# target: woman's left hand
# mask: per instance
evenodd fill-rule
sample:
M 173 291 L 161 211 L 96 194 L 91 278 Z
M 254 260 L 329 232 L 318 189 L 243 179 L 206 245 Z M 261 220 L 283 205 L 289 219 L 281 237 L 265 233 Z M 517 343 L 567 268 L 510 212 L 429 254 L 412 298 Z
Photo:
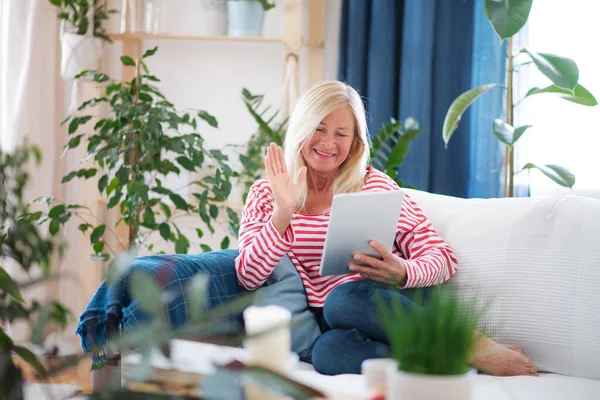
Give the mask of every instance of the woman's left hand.
M 405 286 L 407 278 L 406 269 L 403 260 L 390 252 L 380 243 L 376 241 L 370 241 L 369 246 L 373 248 L 379 255 L 381 259 L 369 256 L 365 254 L 359 253 L 354 254 L 354 260 L 367 265 L 360 265 L 352 263 L 349 264 L 349 269 L 359 274 L 368 279 L 388 284 L 393 284 L 399 286 Z

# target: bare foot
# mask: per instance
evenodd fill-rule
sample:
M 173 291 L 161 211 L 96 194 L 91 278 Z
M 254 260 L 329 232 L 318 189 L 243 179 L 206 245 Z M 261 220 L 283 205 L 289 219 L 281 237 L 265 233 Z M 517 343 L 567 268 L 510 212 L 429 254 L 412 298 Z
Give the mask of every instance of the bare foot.
M 503 344 L 502 346 L 506 347 L 507 348 L 524 354 L 524 350 L 519 346 L 515 344 Z
M 518 346 L 512 345 L 501 345 L 486 337 L 482 337 L 476 348 L 475 358 L 470 364 L 477 369 L 492 375 L 499 376 L 515 376 L 520 375 L 537 376 L 538 372 L 531 360 L 526 356 Z

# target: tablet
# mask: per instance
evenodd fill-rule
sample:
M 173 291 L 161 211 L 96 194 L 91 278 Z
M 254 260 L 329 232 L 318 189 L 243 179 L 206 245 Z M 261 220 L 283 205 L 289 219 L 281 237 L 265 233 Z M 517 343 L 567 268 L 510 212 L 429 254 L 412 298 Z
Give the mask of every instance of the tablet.
M 375 240 L 383 244 L 391 251 L 393 247 L 405 193 L 401 190 L 395 191 L 347 193 L 335 195 L 332 202 L 329 224 L 327 230 L 320 270 L 321 276 L 355 273 L 348 268 L 349 263 L 354 262 L 353 253 L 359 252 L 380 258 L 377 252 L 368 245 L 369 240 Z

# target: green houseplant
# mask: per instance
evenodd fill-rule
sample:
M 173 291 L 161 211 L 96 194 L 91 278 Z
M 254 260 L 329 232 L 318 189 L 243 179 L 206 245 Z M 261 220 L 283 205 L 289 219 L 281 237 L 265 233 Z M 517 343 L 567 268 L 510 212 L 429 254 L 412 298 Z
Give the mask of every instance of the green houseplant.
M 240 152 L 239 156 L 242 167 L 240 171 L 236 171 L 236 175 L 244 185 L 243 201 L 245 201 L 250 186 L 258 179 L 264 177 L 264 160 L 266 147 L 272 142 L 278 145 L 283 146 L 287 124 L 287 118 L 280 120 L 278 111 L 271 111 L 271 107 L 263 105 L 264 95 L 253 95 L 249 90 L 243 88 L 242 99 L 247 109 L 257 124 L 257 131 L 253 133 L 247 143 Z M 404 187 L 402 180 L 397 177 L 397 169 L 403 162 L 405 157 L 409 150 L 410 143 L 423 132 L 419 129 L 418 121 L 410 117 L 403 122 L 391 118 L 389 122 L 382 124 L 377 133 L 371 139 L 370 164 L 384 172 L 397 182 L 399 186 Z
M 414 304 L 408 305 L 394 299 L 389 306 L 378 298 L 378 308 L 385 333 L 391 345 L 392 357 L 395 362 L 388 371 L 387 386 L 387 399 L 394 400 L 409 398 L 416 399 L 437 398 L 442 392 L 447 400 L 466 400 L 470 398 L 470 385 L 469 376 L 472 372 L 469 366 L 473 353 L 476 340 L 473 335 L 477 324 L 477 312 L 465 302 L 448 296 L 442 288 L 435 287 L 417 293 Z
M 33 156 L 38 164 L 41 158 L 41 151 L 35 146 L 24 146 L 10 153 L 4 153 L 0 147 L 0 321 L 2 325 L 0 329 L 0 382 L 1 391 L 0 398 L 16 399 L 23 398 L 23 377 L 22 372 L 15 362 L 13 356 L 17 355 L 25 362 L 30 365 L 42 376 L 46 376 L 46 369 L 36 355 L 28 348 L 14 342 L 5 329 L 5 324 L 25 320 L 31 328 L 30 342 L 39 346 L 43 345 L 48 324 L 52 323 L 58 328 L 65 327 L 70 316 L 69 311 L 59 302 L 54 301 L 43 304 L 36 301 L 25 301 L 22 291 L 30 287 L 44 282 L 51 278 L 51 261 L 53 254 L 60 253 L 62 246 L 51 239 L 45 238 L 34 222 L 42 215 L 40 211 L 31 211 L 24 199 L 24 190 L 30 177 L 25 168 Z M 11 274 L 11 270 L 29 278 L 25 281 L 19 281 Z
M 147 50 L 138 61 L 126 56 L 121 57 L 123 65 L 136 69 L 135 77 L 129 82 L 119 82 L 98 71 L 83 71 L 77 78 L 87 77 L 106 88 L 102 96 L 85 101 L 79 108 L 77 116 L 68 116 L 63 122 L 68 128 L 69 139 L 65 147 L 65 153 L 84 145 L 87 151 L 79 169 L 69 172 L 61 181 L 66 183 L 74 179 L 96 179 L 99 196 L 105 198 L 107 211 L 116 207 L 122 216 L 113 227 L 100 223 L 90 210 L 80 205 L 63 204 L 52 198 L 40 199 L 53 206 L 42 219 L 49 222 L 50 233 L 55 235 L 61 227 L 75 216 L 82 232 L 89 234 L 94 250 L 93 259 L 105 261 L 120 254 L 120 249 L 113 249 L 103 238 L 106 233 L 116 234 L 117 226 L 122 222 L 128 227 L 127 239 L 121 238 L 121 248 L 142 247 L 154 252 L 154 244 L 147 244 L 152 232 L 157 232 L 163 240 L 174 245 L 176 253 L 187 253 L 193 243 L 179 227 L 178 218 L 197 214 L 205 226 L 196 228 L 198 239 L 204 238 L 204 229 L 214 234 L 214 224 L 222 214 L 226 220 L 238 220 L 235 212 L 226 206 L 232 186 L 230 179 L 233 173 L 227 162 L 229 158 L 217 149 L 208 149 L 201 134 L 197 132 L 202 122 L 218 128 L 217 119 L 205 111 L 179 113 L 153 83 L 160 80 L 149 73 L 144 60 L 155 54 L 157 48 Z M 182 168 L 197 178 L 180 188 L 169 188 L 166 184 L 172 176 L 180 175 Z M 103 119 L 85 113 L 98 104 L 106 104 L 110 109 L 110 115 Z M 220 244 L 223 249 L 229 246 L 229 236 L 225 235 Z M 210 247 L 203 242 L 197 250 L 210 251 Z M 189 195 L 180 192 L 189 189 Z
M 498 140 L 506 146 L 504 188 L 504 195 L 510 197 L 514 196 L 514 177 L 515 173 L 514 147 L 519 139 L 531 126 L 527 125 L 514 127 L 514 110 L 516 106 L 514 99 L 513 74 L 527 64 L 533 63 L 550 81 L 549 86 L 542 88 L 532 87 L 524 98 L 546 93 L 552 94 L 571 102 L 586 106 L 597 106 L 597 101 L 593 95 L 579 83 L 579 71 L 576 63 L 571 59 L 553 54 L 535 52 L 527 48 L 520 49 L 518 53 L 514 53 L 513 38 L 526 23 L 534 0 L 509 0 L 503 1 L 485 0 L 484 7 L 485 15 L 502 41 L 507 39 L 506 96 L 506 120 L 496 119 L 493 123 L 492 130 Z M 466 91 L 454 100 L 447 112 L 442 132 L 444 141 L 447 145 L 457 127 L 462 115 L 476 98 L 494 88 L 505 87 L 500 84 L 488 84 Z M 541 165 L 526 163 L 520 170 L 537 169 L 559 185 L 571 188 L 575 183 L 575 176 L 566 168 L 555 164 Z M 514 62 L 516 55 L 522 55 L 530 60 L 518 64 Z
M 50 4 L 57 9 L 57 16 L 61 23 L 60 31 L 61 53 L 61 76 L 65 79 L 74 79 L 75 75 L 84 70 L 97 68 L 104 42 L 112 42 L 106 33 L 105 24 L 111 13 L 117 12 L 108 8 L 106 0 L 49 0 Z

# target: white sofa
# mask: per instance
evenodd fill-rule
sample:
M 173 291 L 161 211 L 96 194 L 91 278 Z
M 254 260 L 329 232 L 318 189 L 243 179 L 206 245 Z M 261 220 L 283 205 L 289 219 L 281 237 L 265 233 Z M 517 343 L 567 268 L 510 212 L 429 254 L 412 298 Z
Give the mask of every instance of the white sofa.
M 457 296 L 489 303 L 480 328 L 494 339 L 502 343 L 519 344 L 542 372 L 539 377 L 493 377 L 479 374 L 475 378 L 474 399 L 600 400 L 600 200 L 568 195 L 505 199 L 461 199 L 407 189 L 408 194 L 421 206 L 439 234 L 450 244 L 459 259 L 459 270 L 452 282 L 454 292 Z M 348 398 L 364 398 L 365 383 L 360 376 L 323 377 L 313 371 L 298 371 L 297 378 L 327 390 L 334 388 Z
M 514 343 L 521 346 L 542 372 L 539 377 L 512 377 L 506 378 L 478 375 L 474 377 L 474 399 L 549 400 L 600 400 L 600 201 L 584 197 L 568 196 L 504 199 L 461 199 L 408 190 L 409 195 L 423 208 L 437 231 L 453 248 L 459 260 L 459 271 L 452 281 L 452 289 L 456 295 L 488 304 L 480 329 L 501 343 Z M 365 381 L 362 376 L 346 375 L 332 377 L 319 375 L 308 365 L 303 365 L 292 372 L 292 377 L 324 391 L 336 399 L 366 399 Z M 193 360 L 206 359 L 200 353 L 227 357 L 227 352 L 236 353 L 241 349 L 223 349 L 187 342 L 175 347 L 173 363 L 179 368 L 197 370 Z M 135 364 L 135 358 L 128 361 Z

